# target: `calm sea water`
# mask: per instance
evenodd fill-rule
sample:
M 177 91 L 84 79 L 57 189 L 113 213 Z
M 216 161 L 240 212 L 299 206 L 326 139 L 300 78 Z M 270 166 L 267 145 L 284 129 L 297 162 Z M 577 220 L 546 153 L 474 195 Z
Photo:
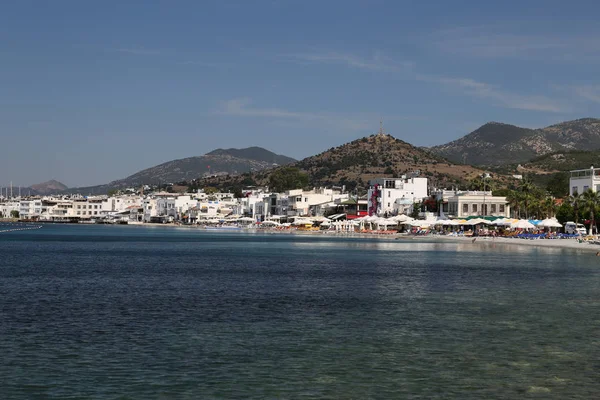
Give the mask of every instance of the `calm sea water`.
M 600 391 L 600 258 L 572 251 L 511 246 L 345 238 L 321 236 L 227 233 L 170 228 L 47 225 L 38 230 L 0 233 L 0 399 L 70 398 L 196 399 L 201 398 L 331 398 L 354 399 L 377 398 L 445 398 L 468 399 L 497 398 L 598 398 Z

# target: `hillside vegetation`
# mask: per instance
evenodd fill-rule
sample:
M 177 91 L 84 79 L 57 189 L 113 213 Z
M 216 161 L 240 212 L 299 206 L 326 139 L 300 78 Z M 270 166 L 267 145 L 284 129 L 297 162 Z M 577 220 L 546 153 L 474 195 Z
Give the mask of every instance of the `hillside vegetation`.
M 522 163 L 543 155 L 559 151 L 588 150 L 600 149 L 600 120 L 589 118 L 564 122 L 540 129 L 529 129 L 501 123 L 491 122 L 486 124 L 469 134 L 461 138 L 443 145 L 431 147 L 431 151 L 455 162 L 461 162 L 474 165 L 489 166 Z

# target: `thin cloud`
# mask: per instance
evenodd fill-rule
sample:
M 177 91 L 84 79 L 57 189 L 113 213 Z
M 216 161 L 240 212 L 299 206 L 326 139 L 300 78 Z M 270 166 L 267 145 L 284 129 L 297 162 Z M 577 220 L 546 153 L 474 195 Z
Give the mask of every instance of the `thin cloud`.
M 582 98 L 596 103 L 600 103 L 600 85 L 583 85 L 579 86 L 571 86 L 569 87 L 573 93 Z
M 469 78 L 459 78 L 422 74 L 415 71 L 413 63 L 397 63 L 379 52 L 371 59 L 365 59 L 354 55 L 334 52 L 326 53 L 306 53 L 287 55 L 293 59 L 313 63 L 340 64 L 364 70 L 385 71 L 396 74 L 400 74 L 405 78 L 457 88 L 468 95 L 491 100 L 501 107 L 533 111 L 558 113 L 567 111 L 567 108 L 549 97 L 536 95 L 532 96 L 522 95 L 506 91 L 495 85 L 477 81 Z
M 238 98 L 224 101 L 218 109 L 213 112 L 213 114 L 237 117 L 262 118 L 283 121 L 313 123 L 332 126 L 338 129 L 356 131 L 364 130 L 373 128 L 373 123 L 378 119 L 368 116 L 362 116 L 358 118 L 332 113 L 319 113 L 292 111 L 279 108 L 264 108 L 252 106 L 252 100 L 249 98 Z
M 511 58 L 534 59 L 542 58 L 547 61 L 584 61 L 599 60 L 600 40 L 597 33 L 581 34 L 517 34 L 503 32 L 499 29 L 507 30 L 506 26 L 487 27 L 483 26 L 474 26 L 472 27 L 460 27 L 434 32 L 426 38 L 426 44 L 434 47 L 440 51 L 464 56 L 482 58 Z
M 486 83 L 467 78 L 455 78 L 420 74 L 415 77 L 419 80 L 431 83 L 435 83 L 458 88 L 467 94 L 480 98 L 493 100 L 500 106 L 508 108 L 532 111 L 549 112 L 555 113 L 568 112 L 568 108 L 549 97 L 537 95 L 523 95 L 509 92 L 501 89 L 499 86 Z
M 115 49 L 112 49 L 113 52 L 125 53 L 126 54 L 142 56 L 153 56 L 160 55 L 163 53 L 159 50 L 150 49 L 138 48 L 119 48 Z
M 381 53 L 376 51 L 372 58 L 365 58 L 350 54 L 335 52 L 326 52 L 324 53 L 298 53 L 285 55 L 284 58 L 294 61 L 308 63 L 333 64 L 339 64 L 354 68 L 375 71 L 384 71 L 397 72 L 404 71 L 413 67 L 415 65 L 411 62 L 395 62 Z

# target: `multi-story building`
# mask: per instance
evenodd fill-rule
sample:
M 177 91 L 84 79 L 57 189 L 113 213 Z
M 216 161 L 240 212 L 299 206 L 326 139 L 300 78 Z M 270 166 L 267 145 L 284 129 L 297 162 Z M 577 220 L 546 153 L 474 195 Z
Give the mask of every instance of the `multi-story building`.
M 381 215 L 385 214 L 392 215 L 406 211 L 406 205 L 412 206 L 415 202 L 421 201 L 428 196 L 427 187 L 428 179 L 416 176 L 409 177 L 403 176 L 400 178 L 380 178 L 369 181 L 368 199 L 369 215 Z
M 10 218 L 13 211 L 19 212 L 20 208 L 20 202 L 18 201 L 12 200 L 11 200 L 1 203 L 0 204 L 0 212 L 1 218 Z
M 594 191 L 600 191 L 600 171 L 596 172 L 596 171 L 592 165 L 589 169 L 576 170 L 570 171 L 570 176 L 569 193 L 572 197 L 575 193 L 580 194 L 591 188 Z
M 42 213 L 42 200 L 39 198 L 35 198 L 31 199 L 26 199 L 20 200 L 19 209 L 19 217 L 22 219 L 39 219 Z
M 336 200 L 340 201 L 347 200 L 349 197 L 348 193 L 342 193 L 342 191 L 325 188 L 315 188 L 310 191 L 305 191 L 301 189 L 291 190 L 286 193 L 288 199 L 287 216 L 307 216 L 311 215 L 311 210 L 322 209 L 324 204 L 334 206 Z
M 464 218 L 472 216 L 477 216 L 510 217 L 510 209 L 505 196 L 493 196 L 491 191 L 455 191 L 441 190 L 434 193 L 436 199 L 440 205 L 439 210 L 439 216 L 446 218 Z

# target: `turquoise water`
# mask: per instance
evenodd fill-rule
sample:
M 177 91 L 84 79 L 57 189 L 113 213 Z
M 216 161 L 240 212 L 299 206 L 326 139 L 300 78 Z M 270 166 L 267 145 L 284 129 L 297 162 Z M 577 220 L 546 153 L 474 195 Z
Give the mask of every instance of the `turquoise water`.
M 600 257 L 566 250 L 511 246 L 348 238 L 207 231 L 171 228 L 45 225 L 42 229 L 0 233 L 0 399 L 62 398 L 165 398 L 370 398 L 543 399 L 597 398 L 600 391 Z

